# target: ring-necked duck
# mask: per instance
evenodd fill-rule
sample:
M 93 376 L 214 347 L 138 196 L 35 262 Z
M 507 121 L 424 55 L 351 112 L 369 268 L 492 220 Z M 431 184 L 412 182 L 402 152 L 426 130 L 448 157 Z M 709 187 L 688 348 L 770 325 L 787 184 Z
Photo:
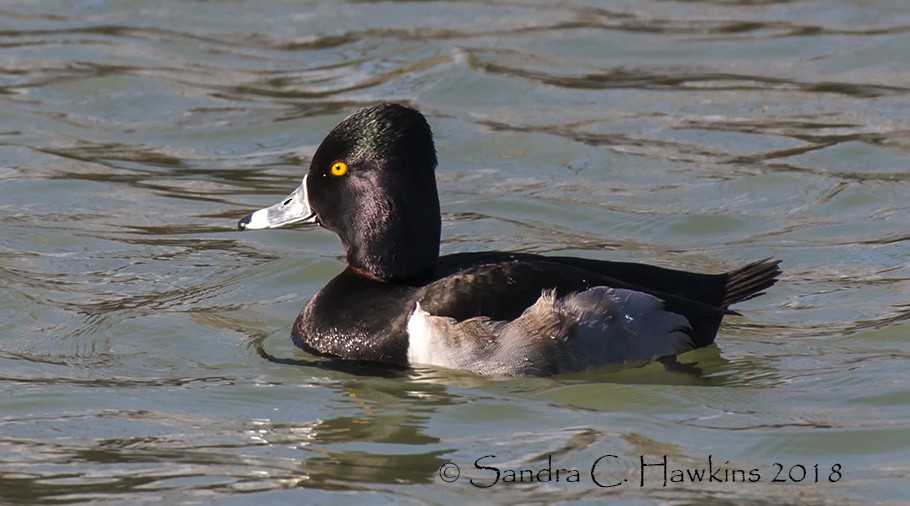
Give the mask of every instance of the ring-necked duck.
M 434 171 L 438 162 L 430 127 L 420 112 L 398 104 L 382 104 L 358 111 L 338 124 L 318 147 L 300 187 L 276 205 L 252 213 L 239 221 L 239 229 L 275 228 L 296 223 L 316 223 L 338 235 L 346 252 L 348 267 L 319 291 L 300 313 L 291 332 L 295 344 L 317 355 L 406 366 L 422 364 L 467 370 L 490 375 L 548 375 L 610 364 L 645 361 L 711 345 L 724 315 L 735 314 L 727 306 L 756 296 L 776 282 L 779 260 L 761 260 L 729 273 L 713 275 L 685 272 L 638 264 L 507 252 L 473 252 L 439 256 L 441 218 Z

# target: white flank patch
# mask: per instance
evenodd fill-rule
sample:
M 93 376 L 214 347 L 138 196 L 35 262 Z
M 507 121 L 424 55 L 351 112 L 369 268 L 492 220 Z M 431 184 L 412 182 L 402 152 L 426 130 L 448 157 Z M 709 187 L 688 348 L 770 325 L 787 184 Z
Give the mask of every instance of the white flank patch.
M 417 364 L 432 365 L 444 367 L 455 367 L 449 356 L 450 351 L 445 347 L 446 340 L 439 335 L 440 327 L 434 320 L 439 318 L 431 316 L 428 312 L 422 310 L 418 302 L 414 311 L 408 320 L 407 329 L 409 342 L 408 355 L 408 360 L 411 365 Z

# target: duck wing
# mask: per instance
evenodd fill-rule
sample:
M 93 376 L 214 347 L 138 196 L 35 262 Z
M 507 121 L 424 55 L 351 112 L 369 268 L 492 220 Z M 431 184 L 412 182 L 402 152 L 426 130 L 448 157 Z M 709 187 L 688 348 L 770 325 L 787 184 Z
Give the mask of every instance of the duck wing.
M 491 251 L 460 253 L 440 257 L 437 269 L 438 276 L 441 277 L 474 265 L 511 261 L 550 262 L 590 271 L 621 282 L 625 286 L 648 293 L 669 294 L 719 307 L 726 307 L 759 296 L 767 289 L 776 283 L 781 271 L 779 267 L 780 260 L 768 258 L 757 261 L 730 272 L 718 274 L 697 273 L 628 262 L 620 262 L 560 256 L 552 257 L 532 254 Z
M 502 252 L 450 254 L 440 258 L 436 279 L 418 291 L 417 300 L 429 314 L 449 317 L 459 321 L 481 316 L 500 321 L 510 321 L 518 317 L 539 298 L 542 290 L 556 290 L 558 295 L 580 292 L 598 286 L 642 292 L 660 299 L 668 311 L 684 316 L 689 322 L 694 347 L 704 347 L 713 343 L 723 315 L 735 313 L 726 306 L 759 295 L 760 291 L 774 284 L 780 271 L 776 260 L 763 260 L 725 274 L 704 274 L 685 272 L 639 264 Z

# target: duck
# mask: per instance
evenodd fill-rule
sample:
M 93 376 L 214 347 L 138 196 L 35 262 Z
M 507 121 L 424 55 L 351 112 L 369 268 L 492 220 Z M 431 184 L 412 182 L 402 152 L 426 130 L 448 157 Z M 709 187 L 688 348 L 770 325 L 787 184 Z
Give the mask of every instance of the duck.
M 402 104 L 382 103 L 355 111 L 331 130 L 316 150 L 299 187 L 276 204 L 256 211 L 239 220 L 239 230 L 269 229 L 299 224 L 316 225 L 336 234 L 344 249 L 347 266 L 312 297 L 296 318 L 290 336 L 295 345 L 309 353 L 337 360 L 375 363 L 401 368 L 425 367 L 455 369 L 490 376 L 549 376 L 609 366 L 643 363 L 713 345 L 723 317 L 737 313 L 728 307 L 757 296 L 776 283 L 781 272 L 778 259 L 766 258 L 726 273 L 704 274 L 629 262 L 499 251 L 462 252 L 440 256 L 441 214 L 435 175 L 437 156 L 431 127 L 420 111 Z

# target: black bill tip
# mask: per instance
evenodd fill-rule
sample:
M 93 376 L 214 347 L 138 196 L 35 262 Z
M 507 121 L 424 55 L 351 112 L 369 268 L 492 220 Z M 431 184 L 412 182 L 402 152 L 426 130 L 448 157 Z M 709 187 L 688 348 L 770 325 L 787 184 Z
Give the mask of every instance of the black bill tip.
M 251 222 L 252 218 L 252 214 L 250 214 L 240 219 L 238 223 L 238 229 L 242 231 L 246 229 L 247 225 Z

